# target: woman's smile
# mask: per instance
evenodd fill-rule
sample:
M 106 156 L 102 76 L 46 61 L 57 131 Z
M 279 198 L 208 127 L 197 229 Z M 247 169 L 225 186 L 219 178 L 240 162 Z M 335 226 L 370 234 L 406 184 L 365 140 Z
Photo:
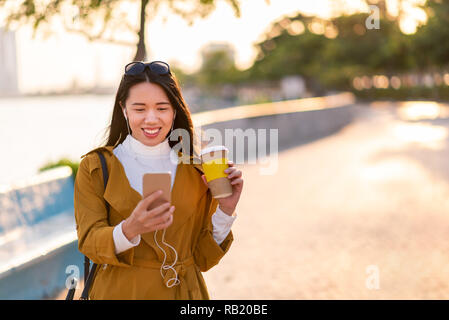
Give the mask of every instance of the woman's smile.
M 142 129 L 142 132 L 143 130 L 145 136 L 148 138 L 153 138 L 157 137 L 161 129 L 161 127 L 154 129 L 149 130 L 151 129 Z

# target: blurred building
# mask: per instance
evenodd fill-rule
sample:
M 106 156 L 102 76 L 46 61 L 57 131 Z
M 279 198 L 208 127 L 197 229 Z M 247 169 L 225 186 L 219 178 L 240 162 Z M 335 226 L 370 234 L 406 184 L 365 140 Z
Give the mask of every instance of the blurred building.
M 16 43 L 15 36 L 14 32 L 10 31 L 0 28 L 0 95 L 15 95 L 19 93 L 18 86 L 17 66 L 16 51 Z
M 300 76 L 288 76 L 281 79 L 280 85 L 282 93 L 285 99 L 296 99 L 304 97 L 305 91 L 305 83 L 304 79 Z

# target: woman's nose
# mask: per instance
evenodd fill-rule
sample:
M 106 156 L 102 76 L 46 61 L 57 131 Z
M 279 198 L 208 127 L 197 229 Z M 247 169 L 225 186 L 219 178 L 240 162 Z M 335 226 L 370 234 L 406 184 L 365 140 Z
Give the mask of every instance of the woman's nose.
M 151 110 L 149 110 L 146 115 L 145 118 L 145 122 L 155 122 L 159 120 L 158 117 L 158 116 L 155 111 Z

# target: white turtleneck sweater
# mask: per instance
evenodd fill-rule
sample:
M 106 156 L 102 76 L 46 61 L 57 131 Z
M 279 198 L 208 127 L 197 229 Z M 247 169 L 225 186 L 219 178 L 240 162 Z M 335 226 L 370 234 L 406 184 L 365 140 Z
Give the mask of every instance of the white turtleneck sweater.
M 168 138 L 156 146 L 147 146 L 142 143 L 129 134 L 124 141 L 113 150 L 114 155 L 119 159 L 123 166 L 127 177 L 132 188 L 133 188 L 142 195 L 143 194 L 142 177 L 146 173 L 171 171 L 171 190 L 173 187 L 178 163 L 170 160 L 170 155 L 173 159 L 177 159 L 177 156 L 171 148 L 168 142 Z M 213 236 L 215 240 L 219 245 L 226 238 L 236 217 L 235 211 L 231 217 L 225 213 L 218 207 L 216 211 L 212 216 Z M 138 245 L 141 239 L 140 234 L 129 241 L 124 235 L 122 229 L 122 222 L 114 228 L 113 233 L 116 255 Z

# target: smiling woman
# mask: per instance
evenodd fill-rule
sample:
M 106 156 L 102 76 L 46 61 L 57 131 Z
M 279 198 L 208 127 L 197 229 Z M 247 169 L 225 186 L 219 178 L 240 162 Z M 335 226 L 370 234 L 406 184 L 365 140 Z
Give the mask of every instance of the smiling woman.
M 179 85 L 168 64 L 160 60 L 149 63 L 133 62 L 127 65 L 116 95 L 107 142 L 104 146 L 95 149 L 82 156 L 74 186 L 74 201 L 79 250 L 99 267 L 94 268 L 92 274 L 95 279 L 82 297 L 96 299 L 210 299 L 209 294 L 201 273 L 215 266 L 230 248 L 233 238 L 231 227 L 236 217 L 235 209 L 243 187 L 242 173 L 231 162 L 224 172 L 232 185 L 232 194 L 225 198 L 214 199 L 204 176 L 204 171 L 200 162 L 193 161 L 200 150 L 194 147 L 193 126 L 189 110 L 182 96 Z M 158 198 L 163 194 L 156 191 L 143 198 L 143 176 L 149 173 L 167 173 L 171 175 L 170 196 L 168 201 Z M 173 148 L 179 141 L 182 147 L 178 154 L 177 162 L 173 162 Z M 172 250 L 167 252 L 160 246 L 160 242 Z M 178 128 L 184 129 L 181 136 L 176 136 Z

